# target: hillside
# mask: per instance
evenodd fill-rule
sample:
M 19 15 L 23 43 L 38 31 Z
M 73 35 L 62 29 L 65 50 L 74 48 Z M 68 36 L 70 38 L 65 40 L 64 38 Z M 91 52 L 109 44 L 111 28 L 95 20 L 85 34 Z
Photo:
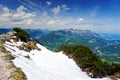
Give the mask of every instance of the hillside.
M 4 41 L 6 42 L 2 45 L 4 45 L 5 49 L 11 53 L 11 55 L 15 57 L 12 61 L 13 62 L 15 66 L 20 67 L 26 76 L 27 78 L 27 80 L 59 80 L 80 80 L 78 79 L 87 80 L 111 80 L 111 79 L 106 77 L 100 78 L 90 78 L 87 74 L 87 73 L 82 71 L 82 69 L 78 67 L 76 63 L 75 63 L 73 59 L 68 58 L 63 52 L 53 52 L 47 49 L 33 40 L 29 40 L 26 42 L 20 40 L 20 38 L 13 36 L 12 36 L 8 39 Z
M 66 44 L 67 45 L 79 45 L 88 46 L 92 51 L 96 53 L 103 58 L 109 61 L 111 61 L 120 62 L 120 58 L 118 57 L 120 54 L 120 48 L 119 50 L 120 45 L 120 41 L 116 40 L 107 40 L 101 37 L 100 35 L 93 32 L 89 30 L 85 30 L 73 29 L 64 29 L 66 30 L 62 30 L 52 31 L 49 33 L 45 35 L 40 38 L 38 38 L 38 42 L 39 41 L 45 46 L 49 49 L 53 51 L 55 51 L 61 46 Z
M 31 50 L 33 51 L 28 52 L 21 50 L 20 50 L 16 47 L 22 43 L 23 42 L 19 42 L 15 43 L 11 40 L 11 42 L 6 42 L 4 45 L 8 51 L 9 51 L 15 56 L 17 57 L 13 60 L 13 62 L 14 64 L 19 67 L 22 68 L 23 71 L 26 75 L 28 80 L 49 80 L 47 79 L 52 80 L 74 80 L 72 79 L 76 80 L 80 79 L 85 80 L 95 80 L 91 78 L 87 76 L 88 75 L 84 72 L 82 72 L 72 59 L 70 59 L 61 52 L 57 53 L 52 52 L 48 50 L 44 47 L 38 44 L 36 45 L 41 49 L 40 51 L 36 50 Z M 103 79 L 99 79 L 101 78 L 97 79 L 98 80 L 107 80 L 107 78 Z M 13 46 L 10 46 L 11 45 Z
M 0 35 L 0 80 L 27 80 L 25 75 L 20 68 L 15 66 L 12 61 L 14 58 L 11 54 L 7 51 L 6 50 L 4 47 L 4 40 L 9 38 L 11 36 L 8 36 L 12 34 L 6 33 L 8 34 Z
M 63 30 L 53 31 L 48 34 L 43 36 L 39 39 L 43 44 L 44 45 L 48 47 L 49 49 L 54 50 L 58 48 L 59 47 L 64 44 L 75 45 L 84 45 L 90 47 L 93 51 L 97 51 L 94 49 L 97 47 L 99 47 L 107 45 L 107 41 L 102 38 L 97 34 L 90 31 L 91 30 L 86 30 L 72 29 L 67 29 Z
M 82 70 L 87 72 L 89 75 L 90 76 L 94 78 L 98 77 L 102 77 L 109 76 L 113 78 L 113 74 L 115 78 L 116 75 L 119 79 L 119 77 L 118 77 L 120 70 L 120 64 L 115 63 L 111 63 L 111 64 L 105 61 L 104 61 L 89 49 L 88 47 L 84 46 L 79 46 L 81 45 L 75 46 L 68 45 L 64 45 L 60 47 L 59 50 L 60 51 L 64 51 L 64 55 L 65 54 L 71 58 L 75 59 L 74 60 L 81 69 L 82 67 Z
M 41 43 L 43 45 L 49 49 L 53 51 L 55 51 L 61 46 L 66 44 L 71 45 L 82 45 L 87 46 L 94 52 L 98 54 L 98 55 L 106 60 L 112 62 L 110 61 L 120 62 L 120 57 L 119 59 L 120 53 L 120 48 L 119 50 L 120 45 L 120 41 L 118 40 L 106 40 L 106 38 L 102 38 L 104 37 L 100 35 L 89 30 L 72 29 L 67 29 L 52 31 L 47 30 L 35 29 L 25 29 L 25 31 L 27 31 L 29 33 L 31 38 L 36 39 L 36 41 Z M 8 31 L 12 31 L 12 29 L 0 29 L 0 32 L 6 33 Z

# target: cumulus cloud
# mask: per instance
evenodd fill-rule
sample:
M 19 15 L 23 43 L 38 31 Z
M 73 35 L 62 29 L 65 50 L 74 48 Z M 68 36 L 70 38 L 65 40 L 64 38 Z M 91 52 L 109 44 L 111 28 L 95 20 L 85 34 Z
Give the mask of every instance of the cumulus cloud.
M 53 2 L 47 1 L 45 2 L 50 6 L 52 3 Z
M 3 7 L 2 9 L 3 13 L 9 13 L 9 9 L 7 7 Z
M 65 10 L 65 11 L 70 9 L 71 8 L 67 7 L 67 5 L 59 5 L 55 7 L 50 10 L 55 14 L 53 15 L 58 15 L 56 14 L 60 13 L 60 11 Z
M 18 12 L 22 12 L 28 8 L 23 7 L 25 6 L 21 6 L 17 8 L 17 12 L 20 13 Z
M 29 25 L 33 23 L 34 22 L 33 19 L 35 16 L 35 14 L 31 13 L 26 13 L 28 12 L 24 11 L 28 9 L 23 6 L 18 7 L 15 11 L 9 11 L 11 10 L 6 7 L 1 7 L 2 13 L 0 13 L 0 26 L 16 26 L 17 25 L 18 27 L 19 24 L 24 25 Z
M 83 28 L 83 23 L 82 25 L 79 21 L 83 21 L 83 18 L 79 18 L 79 19 L 77 18 L 76 20 L 72 18 L 62 18 L 58 16 L 48 16 L 50 15 L 46 12 L 48 11 L 42 11 L 42 14 L 40 15 L 36 15 L 38 14 L 26 11 L 29 10 L 23 6 L 19 6 L 16 10 L 10 10 L 9 8 L 5 7 L 0 7 L 0 10 L 2 10 L 2 12 L 0 12 L 0 27 L 11 27 L 9 28 L 14 27 L 29 28 L 33 28 L 31 29 L 35 28 L 48 29 L 56 30 L 55 29 L 72 28 L 81 28 L 79 27 Z M 57 14 L 62 10 L 68 10 L 66 5 L 60 5 L 62 6 L 57 6 L 54 11 L 55 14 Z M 85 25 L 84 23 L 84 26 L 87 26 L 87 27 L 84 28 L 88 28 L 88 25 L 88 24 Z M 77 19 L 78 21 L 76 21 Z

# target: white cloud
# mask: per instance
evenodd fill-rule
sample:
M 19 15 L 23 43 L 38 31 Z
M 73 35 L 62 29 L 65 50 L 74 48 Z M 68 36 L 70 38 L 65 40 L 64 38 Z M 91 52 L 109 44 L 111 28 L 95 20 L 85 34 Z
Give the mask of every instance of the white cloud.
M 69 10 L 71 8 L 67 7 L 67 5 L 61 5 L 61 8 L 65 10 Z
M 51 10 L 55 15 L 59 13 L 61 9 L 61 8 L 62 7 L 58 6 L 56 7 L 55 7 L 52 9 Z
M 78 20 L 79 22 L 83 21 L 83 18 L 79 18 Z
M 9 13 L 9 9 L 7 7 L 3 7 L 3 9 L 2 7 L 3 13 Z
M 72 18 L 62 18 L 58 16 L 49 16 L 47 12 L 45 11 L 41 11 L 44 12 L 40 15 L 36 15 L 35 13 L 29 12 L 26 10 L 28 9 L 23 6 L 19 6 L 16 10 L 10 10 L 9 8 L 5 7 L 0 7 L 2 11 L 2 13 L 0 13 L 0 27 L 14 27 L 29 28 L 34 28 L 49 29 L 53 30 L 57 29 L 70 28 L 76 27 L 74 28 L 83 28 L 83 25 L 83 24 L 80 23 L 78 22 L 83 20 L 83 18 L 79 18 L 79 20 L 78 17 L 75 21 L 75 17 L 74 19 Z M 58 14 L 61 10 L 65 10 L 67 9 L 64 9 L 68 7 L 65 5 L 60 5 L 62 6 L 58 6 L 53 10 L 55 14 Z M 84 24 L 84 26 L 89 26 L 88 25 L 88 24 L 86 25 Z M 78 21 L 76 21 L 77 19 Z M 85 27 L 87 28 L 89 27 Z
M 58 20 L 51 20 L 46 23 L 49 25 L 59 24 L 60 22 L 59 18 Z
M 31 13 L 27 13 L 26 10 L 28 9 L 23 6 L 21 6 L 19 7 L 14 11 L 12 11 L 6 7 L 1 7 L 2 13 L 0 13 L 0 25 L 1 27 L 8 26 L 16 26 L 23 25 L 24 26 L 34 24 L 34 20 L 33 19 L 35 18 L 35 14 Z
M 1 18 L 8 18 L 12 17 L 12 14 L 10 13 L 3 13 L 5 14 L 1 15 Z
M 52 3 L 53 2 L 47 1 L 45 2 L 50 6 Z
M 58 23 L 61 21 L 59 19 L 55 21 Z
M 53 20 L 50 21 L 46 24 L 51 25 L 55 23 L 57 23 Z
M 17 8 L 17 12 L 20 13 L 18 12 L 22 12 L 28 8 L 23 7 L 25 6 L 21 6 Z
M 71 8 L 67 7 L 67 5 L 58 5 L 58 6 L 51 9 L 51 10 L 54 14 L 55 15 L 59 14 L 60 12 L 60 11 L 64 10 L 65 11 L 70 9 Z

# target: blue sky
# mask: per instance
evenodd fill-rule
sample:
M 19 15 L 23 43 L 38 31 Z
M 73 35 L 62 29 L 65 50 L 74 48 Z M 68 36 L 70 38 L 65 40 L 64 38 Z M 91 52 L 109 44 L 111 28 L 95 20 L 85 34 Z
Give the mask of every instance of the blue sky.
M 45 29 L 49 29 L 54 30 L 59 29 L 72 28 L 85 29 L 89 29 L 96 32 L 103 32 L 116 33 L 120 33 L 120 0 L 13 0 L 0 0 L 0 27 L 3 28 L 8 28 L 17 27 L 28 28 L 37 29 L 35 28 Z

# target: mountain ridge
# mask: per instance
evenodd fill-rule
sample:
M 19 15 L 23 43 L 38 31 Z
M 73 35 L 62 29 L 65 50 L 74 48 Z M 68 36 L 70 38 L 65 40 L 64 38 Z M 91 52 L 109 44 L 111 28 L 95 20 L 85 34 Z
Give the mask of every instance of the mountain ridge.
M 76 80 L 80 79 L 89 80 L 105 80 L 109 79 L 107 77 L 103 78 L 100 79 L 100 78 L 93 79 L 89 77 L 83 72 L 80 70 L 73 60 L 70 59 L 61 52 L 55 53 L 50 51 L 44 47 L 37 43 L 36 44 L 37 47 L 41 49 L 39 50 L 31 48 L 28 48 L 31 50 L 29 51 L 24 50 L 26 46 L 23 45 L 25 45 L 29 44 L 30 46 L 29 42 L 31 42 L 31 40 L 27 42 L 25 42 L 21 41 L 18 37 L 14 37 L 13 39 L 14 34 L 13 36 L 10 36 L 9 40 L 5 41 L 4 45 L 5 49 L 11 53 L 15 58 L 16 59 L 12 60 L 15 66 L 20 67 L 25 74 L 27 78 L 27 80 L 35 80 L 33 79 L 37 80 L 41 79 L 42 80 L 46 80 L 48 76 L 49 78 L 49 80 L 58 80 L 58 78 L 60 79 L 64 80 L 62 79 L 69 80 L 74 80 L 72 79 Z M 24 48 L 24 49 L 18 47 L 21 47 L 19 46 L 24 46 Z M 57 74 L 53 72 L 54 71 L 58 72 L 57 73 Z M 47 77 L 44 77 L 44 75 L 47 75 Z M 49 76 L 52 75 L 54 76 Z M 57 79 L 56 76 L 58 77 Z M 31 47 L 33 47 L 32 45 Z M 39 67 L 38 65 L 39 63 Z M 48 66 L 49 64 L 49 68 Z M 58 66 L 59 64 L 59 68 Z M 63 66 L 64 64 L 64 68 Z M 74 75 L 73 73 L 74 71 Z M 55 67 L 56 66 L 58 67 Z M 60 70 L 62 71 L 59 71 Z M 46 74 L 43 74 L 44 73 Z M 67 74 L 69 75 L 66 75 Z M 40 76 L 41 75 L 43 76 Z M 63 76 L 65 77 L 62 77 Z M 71 76 L 73 77 L 70 77 Z
M 16 35 L 14 35 L 10 34 L 13 36 L 7 37 L 10 39 L 5 40 L 4 46 L 8 52 L 9 51 L 15 58 L 13 61 L 14 65 L 21 68 L 26 75 L 28 80 L 32 80 L 36 79 L 37 80 L 42 79 L 40 80 L 45 80 L 48 78 L 44 77 L 44 74 L 42 73 L 45 73 L 49 79 L 50 80 L 57 80 L 59 79 L 58 78 L 63 79 L 68 80 L 76 80 L 80 79 L 89 80 L 108 80 L 109 78 L 105 76 L 102 76 L 106 78 L 91 78 L 86 75 L 86 74 L 81 71 L 81 67 L 80 70 L 76 65 L 74 61 L 63 54 L 63 52 L 53 52 L 47 49 L 41 45 L 35 42 L 35 45 L 33 40 L 26 40 L 29 42 L 25 42 L 21 41 L 19 36 L 17 37 L 12 37 Z M 85 52 L 84 51 L 89 53 L 88 48 L 81 51 Z M 69 73 L 69 76 L 65 74 L 63 76 L 63 73 Z M 78 49 L 76 48 L 77 51 L 81 50 L 80 48 Z M 40 75 L 41 73 L 42 77 L 38 75 L 39 73 Z M 58 73 L 56 76 L 56 71 Z M 14 33 L 12 34 L 16 34 L 18 33 Z M 26 48 L 28 49 L 30 50 L 26 50 Z M 70 50 L 68 49 L 67 49 L 68 51 Z M 59 71 L 60 69 L 61 71 L 61 72 Z M 55 73 L 53 72 L 54 70 L 55 72 Z M 56 77 L 57 76 L 58 77 L 57 79 Z M 22 30 L 21 32 L 23 33 Z M 91 50 L 90 53 L 91 55 Z M 52 75 L 54 76 L 49 76 Z M 24 34 L 23 36 L 25 36 Z M 95 57 L 94 59 L 96 59 Z M 38 65 L 39 63 L 39 67 Z M 48 66 L 49 64 L 49 68 Z M 64 68 L 63 66 L 64 64 Z M 74 71 L 74 75 L 73 73 Z M 119 78 L 118 76 L 117 78 Z M 73 77 L 70 77 L 71 76 Z
M 120 50 L 118 49 L 116 49 L 120 47 L 120 41 L 118 40 L 107 40 L 102 37 L 100 37 L 102 36 L 89 30 L 85 30 L 75 29 L 70 28 L 70 29 L 55 30 L 53 31 L 45 30 L 37 29 L 31 30 L 33 29 L 25 29 L 30 35 L 33 39 L 37 39 L 35 40 L 41 43 L 41 44 L 45 46 L 49 49 L 54 51 L 62 45 L 66 44 L 75 45 L 82 45 L 87 46 L 93 50 L 91 51 L 93 51 L 103 58 L 109 61 L 113 61 L 120 62 L 120 61 L 119 57 L 118 57 L 120 53 L 119 54 Z M 113 51 L 115 53 L 112 53 Z M 111 51 L 112 49 L 112 52 Z

